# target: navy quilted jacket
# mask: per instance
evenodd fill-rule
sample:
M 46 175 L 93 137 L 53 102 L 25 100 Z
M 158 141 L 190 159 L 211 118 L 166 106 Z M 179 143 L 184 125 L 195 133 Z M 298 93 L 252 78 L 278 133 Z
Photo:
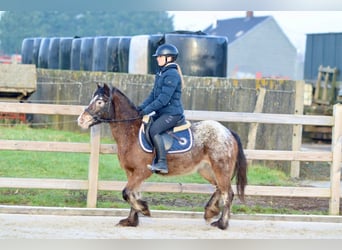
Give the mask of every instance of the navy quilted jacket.
M 156 74 L 154 86 L 149 95 L 146 99 L 139 107 L 143 112 L 144 115 L 155 111 L 157 116 L 164 114 L 177 115 L 181 115 L 184 111 L 181 98 L 181 93 L 182 89 L 181 78 L 178 72 L 176 64 L 172 63 L 165 66 Z

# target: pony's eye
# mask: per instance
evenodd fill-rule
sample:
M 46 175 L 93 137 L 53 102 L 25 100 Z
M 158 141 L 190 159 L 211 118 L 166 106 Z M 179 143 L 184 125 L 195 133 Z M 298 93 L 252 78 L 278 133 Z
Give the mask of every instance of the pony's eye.
M 96 103 L 97 106 L 102 107 L 104 106 L 105 102 L 102 100 L 97 100 Z

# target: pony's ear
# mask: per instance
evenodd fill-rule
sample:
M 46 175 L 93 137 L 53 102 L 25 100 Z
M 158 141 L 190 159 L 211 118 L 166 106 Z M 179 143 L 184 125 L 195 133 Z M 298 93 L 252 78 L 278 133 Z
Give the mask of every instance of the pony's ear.
M 97 88 L 102 88 L 101 83 L 97 82 L 96 81 Z
M 107 84 L 108 83 L 103 83 L 103 87 L 107 86 L 105 87 L 109 89 L 113 88 L 113 85 L 111 83 Z
M 107 96 L 110 96 L 110 92 L 111 90 L 110 86 L 108 86 L 105 82 L 103 85 L 104 91 Z
M 109 90 L 111 89 L 111 85 L 110 87 L 107 83 L 104 83 L 103 86 L 104 89 Z

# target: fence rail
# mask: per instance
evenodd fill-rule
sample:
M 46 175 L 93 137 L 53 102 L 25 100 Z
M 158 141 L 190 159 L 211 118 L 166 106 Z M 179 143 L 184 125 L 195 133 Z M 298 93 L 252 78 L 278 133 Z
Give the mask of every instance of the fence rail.
M 329 214 L 336 215 L 340 213 L 339 208 L 341 195 L 340 188 L 342 149 L 342 105 L 336 104 L 333 116 L 320 116 L 250 113 L 233 112 L 185 111 L 186 117 L 190 120 L 201 120 L 210 119 L 228 122 L 262 123 L 277 124 L 308 125 L 329 126 L 333 128 L 331 151 L 304 151 L 258 150 L 244 149 L 248 160 L 310 161 L 331 162 L 330 188 L 304 187 L 283 187 L 247 185 L 245 195 L 258 196 L 316 197 L 329 198 Z M 117 148 L 115 144 L 100 144 L 100 126 L 93 126 L 91 130 L 91 143 L 55 142 L 4 140 L 0 139 L 0 150 L 16 150 L 62 152 L 69 152 L 90 153 L 88 180 L 16 178 L 0 177 L 0 188 L 29 188 L 52 189 L 65 189 L 88 190 L 87 207 L 96 207 L 97 197 L 97 190 L 122 191 L 126 182 L 118 181 L 98 181 L 99 154 L 110 154 L 117 153 Z M 27 113 L 33 114 L 62 115 L 79 115 L 83 110 L 85 106 L 75 105 L 61 105 L 0 102 L 0 112 Z M 156 192 L 208 193 L 212 193 L 214 189 L 210 184 L 146 183 L 141 186 L 141 191 Z

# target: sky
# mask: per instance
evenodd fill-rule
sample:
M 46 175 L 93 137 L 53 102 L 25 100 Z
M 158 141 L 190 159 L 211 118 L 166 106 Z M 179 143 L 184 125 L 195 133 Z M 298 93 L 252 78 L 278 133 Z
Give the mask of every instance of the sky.
M 306 34 L 317 33 L 342 32 L 342 11 L 254 11 L 254 16 L 273 16 L 273 17 L 292 43 L 297 49 L 299 53 L 305 53 Z M 216 21 L 219 20 L 245 16 L 246 12 L 244 11 L 169 11 L 168 13 L 174 16 L 174 25 L 176 30 L 185 30 L 194 31 L 203 30 Z

